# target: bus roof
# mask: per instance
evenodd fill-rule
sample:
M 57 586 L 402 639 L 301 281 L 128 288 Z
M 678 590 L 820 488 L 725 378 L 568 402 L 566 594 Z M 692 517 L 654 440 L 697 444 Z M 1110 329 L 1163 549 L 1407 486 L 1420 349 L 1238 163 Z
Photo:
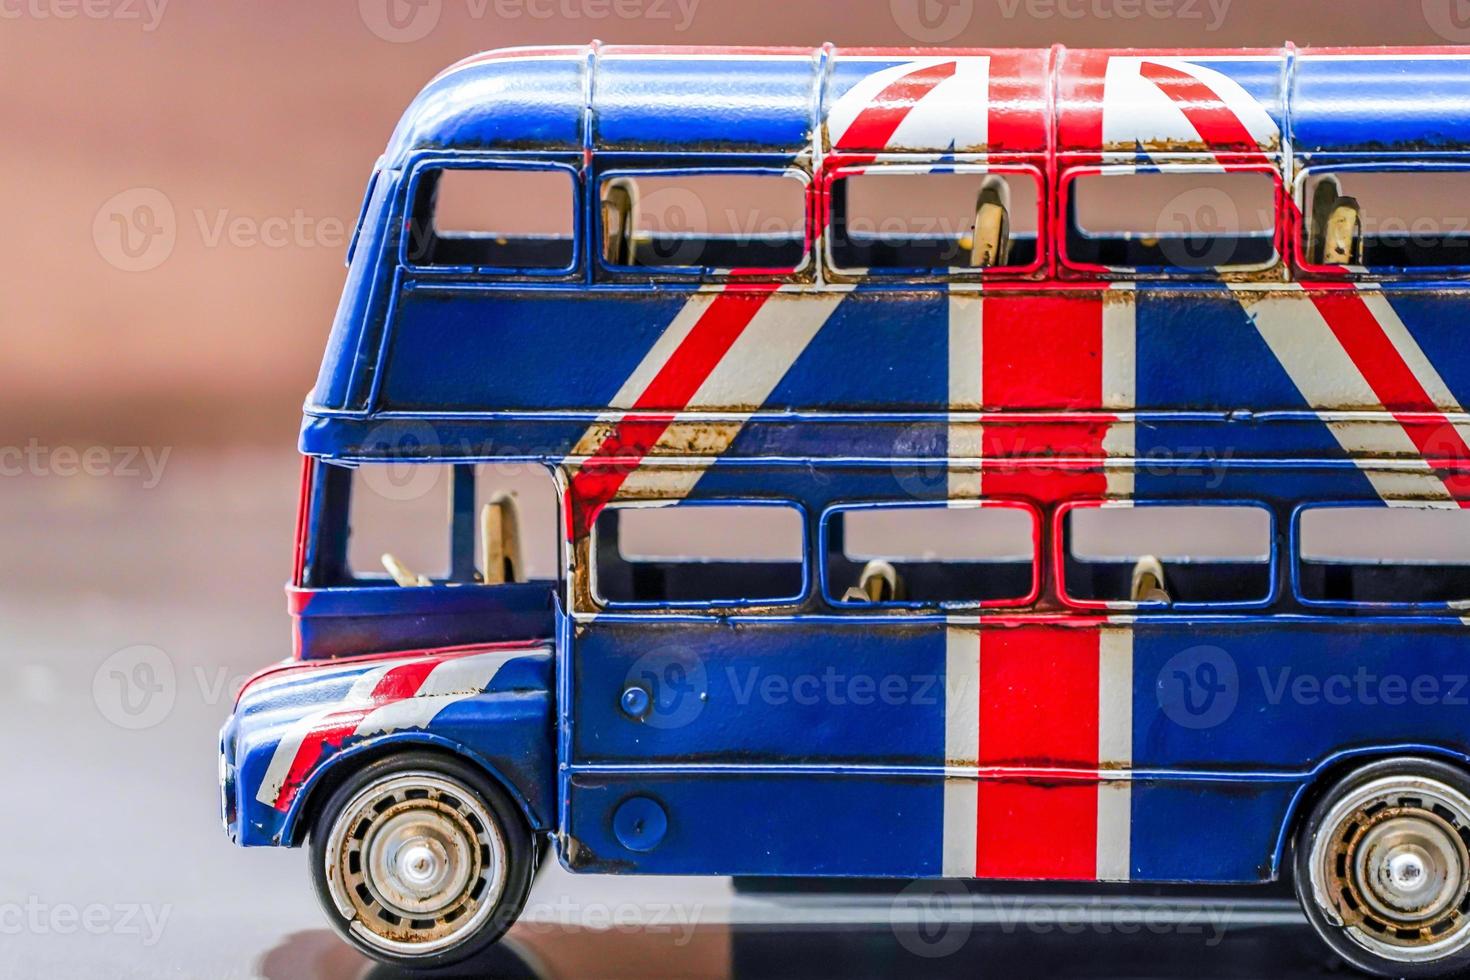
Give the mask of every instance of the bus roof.
M 1470 151 L 1470 54 L 1455 48 L 1180 50 L 954 49 L 640 47 L 597 45 L 502 49 L 466 58 L 431 81 L 406 112 L 389 146 L 386 165 L 396 168 L 417 151 L 667 152 L 731 152 L 776 155 L 864 152 L 1070 154 L 1173 152 L 1276 153 L 1289 144 L 1299 153 L 1409 153 Z

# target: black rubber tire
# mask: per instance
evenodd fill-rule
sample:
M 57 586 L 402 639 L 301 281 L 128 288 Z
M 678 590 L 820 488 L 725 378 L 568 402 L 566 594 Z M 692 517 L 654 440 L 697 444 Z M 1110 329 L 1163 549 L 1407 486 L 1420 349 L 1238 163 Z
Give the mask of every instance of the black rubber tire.
M 525 905 L 535 869 L 536 849 L 525 819 L 505 791 L 477 767 L 439 753 L 410 750 L 376 759 L 351 775 L 333 791 L 314 817 L 309 840 L 310 869 L 317 897 L 333 929 L 355 948 L 372 959 L 391 966 L 416 971 L 440 970 L 477 956 L 497 941 L 514 923 Z M 332 824 L 341 812 L 364 787 L 396 772 L 430 772 L 458 783 L 466 793 L 479 798 L 495 819 L 505 842 L 508 869 L 504 888 L 495 910 L 477 930 L 450 947 L 429 955 L 399 955 L 370 945 L 352 932 L 331 898 L 326 873 L 326 848 Z
M 1366 765 L 1343 778 L 1322 795 L 1300 828 L 1293 842 L 1292 875 L 1296 896 L 1306 917 L 1317 933 L 1339 957 L 1358 970 L 1380 977 L 1426 978 L 1452 976 L 1470 969 L 1470 947 L 1435 961 L 1419 963 L 1406 963 L 1382 957 L 1358 944 L 1344 930 L 1329 919 L 1313 897 L 1310 870 L 1312 844 L 1330 810 L 1344 795 L 1369 782 L 1387 776 L 1420 776 L 1437 780 L 1470 796 L 1470 778 L 1464 770 L 1448 763 L 1425 759 L 1404 757 L 1383 760 Z

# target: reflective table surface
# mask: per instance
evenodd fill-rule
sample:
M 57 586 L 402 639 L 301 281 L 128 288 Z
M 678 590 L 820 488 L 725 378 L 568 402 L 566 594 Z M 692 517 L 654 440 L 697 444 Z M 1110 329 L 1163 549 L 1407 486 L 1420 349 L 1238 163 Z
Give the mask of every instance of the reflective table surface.
M 359 956 L 330 932 L 312 894 L 303 851 L 235 848 L 219 828 L 216 735 L 242 679 L 290 649 L 282 589 L 289 562 L 298 461 L 290 454 L 195 455 L 179 450 L 155 487 L 124 480 L 8 479 L 0 509 L 0 737 L 5 806 L 0 806 L 0 977 L 267 977 L 276 980 L 397 976 Z M 1298 977 L 1341 973 L 1285 896 L 1257 891 L 1133 894 L 1005 888 L 798 887 L 699 879 L 573 877 L 551 861 L 537 880 L 524 917 L 499 947 L 459 973 L 503 977 Z

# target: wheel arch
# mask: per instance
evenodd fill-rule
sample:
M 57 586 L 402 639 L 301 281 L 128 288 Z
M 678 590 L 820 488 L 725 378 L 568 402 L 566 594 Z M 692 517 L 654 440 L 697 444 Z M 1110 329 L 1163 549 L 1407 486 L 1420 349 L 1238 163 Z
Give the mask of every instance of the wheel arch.
M 1420 759 L 1450 763 L 1462 769 L 1470 778 L 1470 754 L 1443 746 L 1412 743 L 1400 745 L 1367 747 L 1339 752 L 1325 759 L 1307 775 L 1289 803 L 1271 858 L 1272 878 L 1278 880 L 1290 873 L 1291 865 L 1289 855 L 1303 824 L 1316 805 L 1331 788 L 1355 770 L 1374 763 L 1396 758 Z
M 507 793 L 526 822 L 528 831 L 535 837 L 546 832 L 549 826 L 526 793 L 493 763 L 472 749 L 458 742 L 427 732 L 403 732 L 389 735 L 356 745 L 336 755 L 314 772 L 286 814 L 280 834 L 280 843 L 289 846 L 303 845 L 320 809 L 337 787 L 366 765 L 401 752 L 411 750 L 426 752 L 473 765 Z

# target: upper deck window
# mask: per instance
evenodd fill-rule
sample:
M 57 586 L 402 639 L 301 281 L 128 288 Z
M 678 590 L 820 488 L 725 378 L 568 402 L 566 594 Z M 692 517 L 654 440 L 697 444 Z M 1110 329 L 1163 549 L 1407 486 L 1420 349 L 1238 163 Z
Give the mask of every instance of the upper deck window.
M 1332 605 L 1440 606 L 1470 601 L 1470 511 L 1453 507 L 1314 506 L 1301 512 L 1298 528 L 1298 584 L 1303 601 Z
M 418 178 L 408 244 L 408 260 L 418 266 L 500 270 L 562 270 L 571 268 L 575 252 L 575 193 L 572 173 L 566 169 L 437 168 L 425 171 Z
M 1270 172 L 1250 170 L 1165 169 L 1132 171 L 1102 169 L 1077 173 L 1063 185 L 1067 206 L 1066 261 L 1073 268 L 1108 271 L 1187 271 L 1246 270 L 1267 268 L 1276 262 L 1276 179 Z
M 1039 260 L 1039 197 L 1037 176 L 1025 171 L 985 171 L 973 168 L 956 172 L 934 172 L 891 166 L 838 176 L 831 184 L 830 255 L 834 269 L 845 272 L 907 272 L 919 274 L 941 272 L 1021 271 L 1034 267 Z
M 1302 185 L 1304 217 L 1301 231 L 1303 264 L 1309 268 L 1356 266 L 1383 271 L 1470 267 L 1470 222 L 1463 203 L 1470 197 L 1470 170 L 1345 170 L 1307 173 Z
M 795 601 L 805 590 L 805 532 L 802 512 L 794 506 L 759 504 L 687 504 L 668 506 L 608 506 L 601 511 L 593 527 L 593 592 L 599 601 L 609 605 L 676 606 Z
M 742 272 L 780 274 L 797 271 L 807 262 L 806 179 L 801 173 L 627 172 L 608 176 L 600 186 L 601 250 L 604 264 L 622 269 L 643 268 L 691 272 Z

